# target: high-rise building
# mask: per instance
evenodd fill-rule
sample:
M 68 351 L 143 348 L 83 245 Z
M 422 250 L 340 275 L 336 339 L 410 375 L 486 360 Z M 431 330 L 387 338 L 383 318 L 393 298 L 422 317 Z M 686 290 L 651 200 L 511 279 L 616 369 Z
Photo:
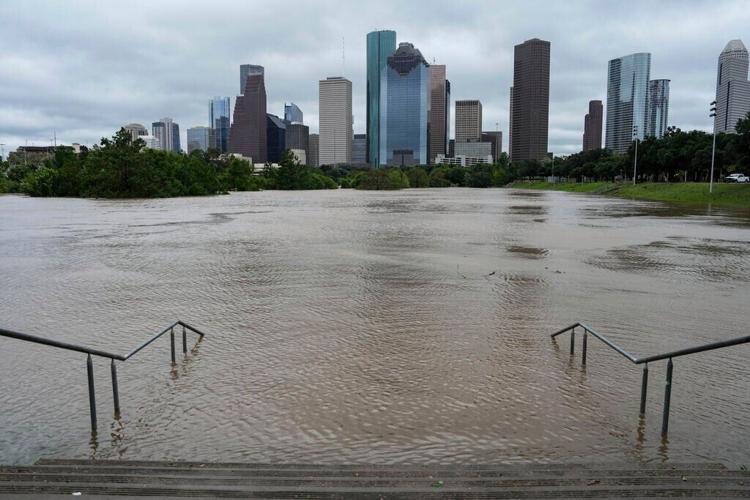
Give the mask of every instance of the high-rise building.
M 589 108 L 584 120 L 584 129 L 582 151 L 588 151 L 601 149 L 602 141 L 603 106 L 601 100 L 591 100 L 589 103 Z
M 233 121 L 230 128 L 229 141 L 229 152 L 243 155 L 252 159 L 254 163 L 265 163 L 267 159 L 267 138 L 266 97 L 263 68 L 261 66 L 243 65 L 241 69 L 241 73 L 248 67 L 244 91 L 242 95 L 237 96 L 235 103 Z
M 382 110 L 381 106 L 381 83 L 387 64 L 387 59 L 396 51 L 396 31 L 384 30 L 367 33 L 367 69 L 366 108 L 366 128 L 368 164 L 375 166 L 382 164 L 379 158 L 380 152 L 380 138 Z
M 455 139 L 457 143 L 464 142 L 480 142 L 482 139 L 482 106 L 480 100 L 457 100 L 455 103 Z
M 166 151 L 181 152 L 180 141 L 179 125 L 170 118 L 163 118 L 159 121 L 152 123 L 152 134 L 156 140 L 159 146 L 159 149 Z
M 609 61 L 608 68 L 607 101 L 606 132 L 605 147 L 616 153 L 625 153 L 633 142 L 634 138 L 643 139 L 647 133 L 648 89 L 649 88 L 651 53 L 635 53 Z
M 209 126 L 212 131 L 212 141 L 209 147 L 217 150 L 221 153 L 227 153 L 229 148 L 230 116 L 231 110 L 229 97 L 222 97 L 216 96 L 209 100 Z
M 502 131 L 482 131 L 482 142 L 486 142 L 490 143 L 491 147 L 491 154 L 494 160 L 497 160 L 502 152 Z
M 297 105 L 293 103 L 287 104 L 285 102 L 284 111 L 284 121 L 288 123 L 294 123 L 303 124 L 303 113 Z
M 509 109 L 508 142 L 508 149 L 509 157 L 512 150 L 513 125 L 513 87 L 510 87 L 509 96 L 510 96 L 509 101 Z
M 309 134 L 309 148 L 307 158 L 307 165 L 313 167 L 320 167 L 319 158 L 319 134 Z
M 318 160 L 320 165 L 347 164 L 351 162 L 352 154 L 353 126 L 352 103 L 352 82 L 344 77 L 329 77 L 319 81 L 319 153 Z
M 669 88 L 670 80 L 666 79 L 649 80 L 647 119 L 647 135 L 659 138 L 663 137 L 666 132 L 668 125 L 669 93 Z
M 433 163 L 438 154 L 446 155 L 447 151 L 449 129 L 450 109 L 450 83 L 446 78 L 446 65 L 432 65 L 429 67 L 430 77 L 430 100 L 429 123 L 429 157 L 430 163 Z
M 300 123 L 290 123 L 285 121 L 286 127 L 286 149 L 291 150 L 300 150 L 305 152 L 305 158 L 309 160 L 309 127 Z
M 366 134 L 354 134 L 353 138 L 352 157 L 352 164 L 357 165 L 367 165 L 367 138 Z
M 510 156 L 512 161 L 541 160 L 547 158 L 548 144 L 550 57 L 550 42 L 535 38 L 526 41 L 514 47 L 514 72 L 511 99 L 512 120 L 511 125 L 511 143 Z
M 730 40 L 719 57 L 716 90 L 716 115 L 714 125 L 716 132 L 734 133 L 736 128 L 737 120 L 745 118 L 750 109 L 750 83 L 748 79 L 748 51 L 740 39 Z
M 134 141 L 139 138 L 143 138 L 143 136 L 148 136 L 148 132 L 146 128 L 141 124 L 135 123 L 131 123 L 124 126 L 123 125 L 123 129 L 131 135 L 131 140 Z
M 197 126 L 187 129 L 187 150 L 188 154 L 195 150 L 206 151 L 209 149 L 211 143 L 212 129 L 205 126 Z
M 244 94 L 246 86 L 247 77 L 251 75 L 260 76 L 264 76 L 264 68 L 263 66 L 247 64 L 240 65 L 240 95 Z
M 267 132 L 267 161 L 271 163 L 279 163 L 286 148 L 286 125 L 282 119 L 275 115 L 271 114 L 266 114 Z
M 381 82 L 381 96 L 380 151 L 379 160 L 381 164 L 391 165 L 428 164 L 428 117 L 430 102 L 430 87 L 429 66 L 419 50 L 410 43 L 400 43 L 398 49 L 388 59 L 386 71 Z

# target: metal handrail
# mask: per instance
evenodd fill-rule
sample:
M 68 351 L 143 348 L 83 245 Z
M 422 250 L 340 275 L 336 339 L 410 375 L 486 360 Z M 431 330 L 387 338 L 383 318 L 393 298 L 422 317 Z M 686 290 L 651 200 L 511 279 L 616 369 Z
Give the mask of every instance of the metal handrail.
M 174 327 L 182 326 L 182 342 L 183 354 L 187 354 L 187 329 L 199 336 L 198 343 L 206 335 L 201 331 L 182 321 L 177 320 L 125 355 L 119 355 L 83 346 L 0 328 L 0 336 L 48 346 L 87 354 L 87 374 L 89 394 L 91 424 L 92 432 L 96 434 L 97 422 L 92 355 L 111 359 L 111 371 L 115 419 L 119 418 L 120 412 L 117 372 L 115 361 L 120 361 L 124 362 L 164 335 L 169 331 L 171 339 L 171 364 L 176 366 L 176 356 Z
M 739 337 L 678 350 L 656 355 L 648 356 L 639 358 L 628 352 L 603 335 L 584 323 L 577 322 L 550 335 L 554 339 L 558 336 L 569 331 L 571 332 L 570 343 L 570 355 L 574 356 L 575 346 L 575 329 L 580 327 L 584 330 L 582 345 L 582 365 L 586 366 L 587 356 L 587 337 L 589 333 L 636 365 L 640 364 L 644 365 L 642 377 L 640 411 L 640 416 L 644 417 L 648 384 L 648 363 L 668 359 L 667 367 L 663 415 L 662 420 L 662 436 L 666 438 L 668 431 L 673 371 L 673 363 L 672 358 L 743 344 L 750 343 L 750 336 Z

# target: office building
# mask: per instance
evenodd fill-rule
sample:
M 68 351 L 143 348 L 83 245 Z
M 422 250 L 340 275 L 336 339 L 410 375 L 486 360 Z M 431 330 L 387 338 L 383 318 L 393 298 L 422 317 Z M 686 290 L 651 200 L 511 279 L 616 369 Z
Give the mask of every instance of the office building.
M 666 79 L 649 80 L 647 118 L 647 135 L 659 138 L 663 137 L 666 132 L 668 125 L 669 95 L 669 88 L 670 80 Z
M 729 42 L 725 47 L 719 57 L 716 88 L 716 115 L 714 125 L 716 132 L 735 133 L 737 121 L 745 118 L 750 109 L 750 83 L 748 79 L 748 51 L 741 40 L 737 39 Z
M 387 59 L 396 51 L 396 31 L 383 30 L 367 33 L 367 72 L 366 95 L 366 127 L 368 163 L 373 166 L 382 164 L 379 157 L 380 151 L 381 111 L 381 82 L 386 71 Z
M 466 167 L 481 164 L 493 164 L 493 159 L 491 155 L 483 156 L 473 156 L 457 155 L 453 157 L 447 157 L 444 155 L 438 155 L 435 160 L 435 164 L 444 165 L 449 165 Z
M 589 151 L 601 149 L 603 114 L 603 106 L 601 100 L 590 100 L 588 112 L 585 116 L 584 121 L 584 129 L 582 151 Z
M 148 136 L 148 132 L 145 126 L 141 124 L 135 123 L 131 123 L 122 127 L 126 132 L 130 134 L 132 142 L 139 138 L 143 139 L 143 136 Z
M 550 42 L 534 38 L 514 47 L 514 62 L 513 85 L 511 89 L 510 156 L 512 161 L 542 160 L 547 158 L 548 146 L 550 56 Z
M 353 124 L 352 105 L 352 82 L 344 77 L 329 77 L 324 80 L 319 81 L 319 143 L 318 160 L 320 165 L 350 164 L 352 156 Z
M 170 118 L 163 118 L 159 121 L 152 123 L 152 134 L 159 146 L 158 149 L 166 151 L 177 152 L 181 152 L 180 141 L 179 125 Z
M 248 76 L 254 75 L 257 76 L 264 76 L 264 68 L 263 66 L 247 64 L 240 65 L 240 95 L 243 95 L 245 91 Z
M 286 148 L 286 124 L 282 119 L 275 115 L 271 114 L 267 114 L 267 161 L 271 163 L 279 163 Z
M 305 152 L 305 159 L 309 158 L 309 127 L 300 123 L 290 123 L 285 121 L 286 129 L 285 138 L 286 136 L 286 149 L 291 150 L 301 150 Z
M 419 50 L 410 43 L 400 43 L 398 49 L 388 59 L 386 71 L 381 82 L 381 98 L 380 149 L 379 160 L 381 164 L 394 165 L 428 164 L 428 115 L 430 103 L 430 89 L 429 66 Z
M 251 158 L 256 163 L 265 163 L 267 159 L 267 141 L 266 94 L 263 69 L 261 66 L 243 65 L 241 69 L 241 74 L 247 67 L 247 75 L 243 94 L 236 97 L 232 123 L 230 127 L 229 142 L 229 152 Z
M 205 126 L 198 126 L 187 129 L 187 153 L 189 154 L 193 151 L 197 150 L 204 151 L 208 151 L 211 143 L 212 129 Z
M 456 143 L 467 142 L 477 142 L 481 141 L 482 135 L 482 106 L 480 100 L 457 100 L 455 103 L 455 131 L 454 131 Z
M 367 138 L 366 134 L 354 134 L 353 138 L 352 155 L 352 165 L 367 165 Z
M 430 100 L 429 123 L 429 159 L 432 164 L 439 153 L 446 155 L 448 148 L 450 113 L 450 83 L 446 78 L 446 65 L 434 65 L 429 66 L 430 78 Z
M 482 142 L 487 142 L 491 144 L 491 154 L 494 160 L 497 160 L 502 152 L 502 131 L 482 131 Z
M 297 105 L 293 103 L 287 104 L 285 102 L 284 109 L 284 121 L 289 124 L 294 123 L 299 124 L 303 124 L 303 113 Z
M 459 142 L 457 141 L 454 146 L 454 156 L 483 157 L 492 156 L 492 142 Z
M 229 97 L 222 97 L 216 96 L 209 100 L 209 126 L 212 131 L 212 141 L 209 147 L 215 149 L 221 153 L 227 153 L 229 149 L 230 117 L 231 110 Z
M 313 167 L 319 167 L 319 134 L 309 134 L 309 145 L 307 159 L 307 165 Z
M 636 53 L 608 61 L 607 107 L 605 147 L 616 153 L 626 153 L 636 136 L 641 141 L 647 134 L 648 86 L 650 74 L 651 53 Z

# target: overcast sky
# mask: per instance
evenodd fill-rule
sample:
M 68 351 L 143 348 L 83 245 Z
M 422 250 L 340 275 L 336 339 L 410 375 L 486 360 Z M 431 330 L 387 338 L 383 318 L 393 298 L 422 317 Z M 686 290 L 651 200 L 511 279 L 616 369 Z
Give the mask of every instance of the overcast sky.
M 318 79 L 342 74 L 353 81 L 354 133 L 365 133 L 365 33 L 377 29 L 394 29 L 399 42 L 412 41 L 430 63 L 446 64 L 453 99 L 481 99 L 485 130 L 494 130 L 497 122 L 504 135 L 504 151 L 507 147 L 509 87 L 512 83 L 513 45 L 534 37 L 551 41 L 550 150 L 559 155 L 579 151 L 588 100 L 606 98 L 607 60 L 636 52 L 652 52 L 651 78 L 671 78 L 670 124 L 685 129 L 709 129 L 708 104 L 714 97 L 717 57 L 729 39 L 738 38 L 750 43 L 750 1 L 677 1 L 449 1 L 442 2 L 372 1 L 223 1 L 64 1 L 3 0 L 0 6 L 0 141 L 7 151 L 25 143 L 40 145 L 49 144 L 55 130 L 58 142 L 92 144 L 128 122 L 149 124 L 162 117 L 171 117 L 180 125 L 184 147 L 186 128 L 207 124 L 207 100 L 216 95 L 237 96 L 240 63 L 265 65 L 268 112 L 283 115 L 283 102 L 297 102 L 312 133 L 318 130 Z

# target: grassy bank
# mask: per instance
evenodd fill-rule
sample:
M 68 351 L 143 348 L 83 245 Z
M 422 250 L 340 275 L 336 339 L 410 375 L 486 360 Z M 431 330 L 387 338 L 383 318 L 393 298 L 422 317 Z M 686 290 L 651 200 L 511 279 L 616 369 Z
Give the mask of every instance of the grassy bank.
M 511 187 L 526 189 L 536 189 L 599 194 L 631 199 L 696 204 L 709 204 L 750 208 L 750 184 L 730 184 L 720 183 L 714 184 L 714 194 L 709 194 L 709 187 L 707 183 L 645 183 L 634 185 L 626 183 L 599 182 L 587 183 L 568 183 L 522 182 L 514 182 Z

